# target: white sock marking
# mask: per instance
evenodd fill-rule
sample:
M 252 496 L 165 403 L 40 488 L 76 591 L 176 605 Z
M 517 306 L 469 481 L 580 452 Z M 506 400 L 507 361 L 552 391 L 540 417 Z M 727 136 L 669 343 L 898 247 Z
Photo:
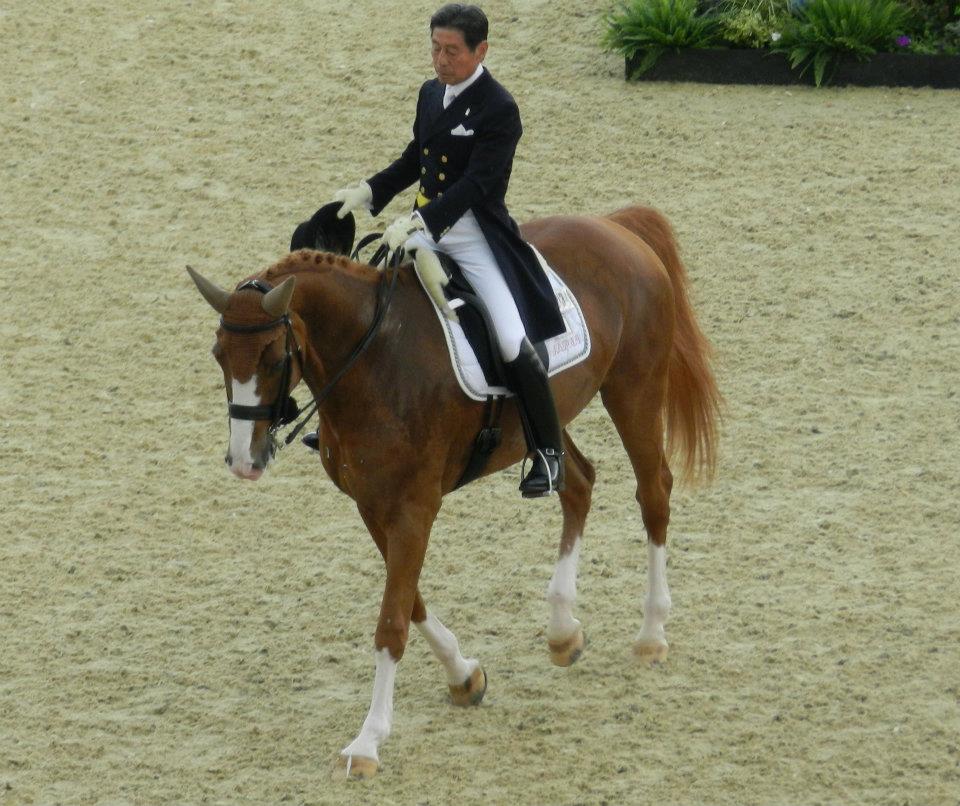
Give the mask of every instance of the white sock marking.
M 462 656 L 456 636 L 437 619 L 429 610 L 426 618 L 423 622 L 414 624 L 427 641 L 436 657 L 440 660 L 446 671 L 449 685 L 463 685 L 479 665 L 479 661 L 475 659 L 466 659 Z
M 378 748 L 388 737 L 391 731 L 393 711 L 393 692 L 398 664 L 391 656 L 389 650 L 385 648 L 376 653 L 376 669 L 373 694 L 370 708 L 357 738 L 341 751 L 341 755 L 347 758 L 348 771 L 352 763 L 352 757 L 359 756 L 379 761 Z
M 547 631 L 547 638 L 551 641 L 562 641 L 572 636 L 580 627 L 580 622 L 573 617 L 573 608 L 576 598 L 576 583 L 581 543 L 581 539 L 577 537 L 569 553 L 561 557 L 557 563 L 553 576 L 547 590 L 547 598 L 551 611 L 550 619 Z
M 637 639 L 642 642 L 666 643 L 664 626 L 668 617 L 672 604 L 666 577 L 666 548 L 648 541 L 648 590 L 644 605 L 644 621 Z

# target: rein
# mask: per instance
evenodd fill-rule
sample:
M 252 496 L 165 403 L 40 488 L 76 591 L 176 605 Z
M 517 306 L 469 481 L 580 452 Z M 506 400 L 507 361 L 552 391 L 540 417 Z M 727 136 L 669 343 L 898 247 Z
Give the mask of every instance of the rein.
M 344 364 L 334 375 L 313 399 L 305 411 L 299 411 L 294 418 L 303 414 L 302 419 L 284 440 L 283 446 L 290 445 L 310 420 L 320 405 L 330 394 L 335 386 L 356 362 L 369 346 L 379 329 L 392 299 L 399 274 L 399 266 L 403 257 L 403 249 L 397 249 L 388 260 L 389 248 L 383 244 L 375 253 L 370 264 L 375 266 L 382 261 L 385 267 L 394 269 L 389 284 L 384 283 L 383 274 L 378 282 L 376 307 L 374 317 L 367 331 Z M 356 259 L 359 250 L 365 245 L 380 237 L 378 232 L 361 241 L 351 258 Z

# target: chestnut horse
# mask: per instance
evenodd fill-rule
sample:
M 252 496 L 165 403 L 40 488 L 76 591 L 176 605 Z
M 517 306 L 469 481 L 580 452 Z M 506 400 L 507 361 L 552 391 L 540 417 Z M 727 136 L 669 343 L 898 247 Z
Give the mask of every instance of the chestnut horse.
M 386 564 L 386 581 L 375 637 L 375 678 L 372 702 L 358 736 L 340 753 L 339 764 L 348 777 L 369 777 L 379 769 L 379 749 L 391 730 L 394 680 L 413 622 L 444 667 L 455 705 L 478 705 L 487 681 L 478 660 L 463 657 L 456 637 L 425 604 L 417 588 L 430 532 L 444 495 L 454 490 L 484 421 L 484 406 L 464 396 L 449 365 L 445 342 L 428 300 L 412 272 L 402 271 L 381 327 L 364 353 L 337 382 L 319 406 L 320 460 L 333 482 L 354 501 Z M 550 379 L 562 424 L 569 423 L 599 392 L 632 464 L 637 483 L 636 493 L 648 539 L 648 587 L 634 653 L 641 662 L 662 662 L 668 652 L 664 629 L 671 603 L 666 577 L 665 545 L 673 478 L 666 459 L 674 447 L 681 454 L 685 476 L 713 472 L 719 394 L 709 366 L 709 348 L 688 302 L 686 275 L 668 222 L 653 209 L 632 206 L 605 217 L 553 217 L 528 223 L 521 229 L 577 295 L 590 330 L 593 348 L 587 360 Z M 302 378 L 315 396 L 342 369 L 374 317 L 383 276 L 375 268 L 326 252 L 294 251 L 257 277 L 271 284 L 258 289 L 247 283 L 230 293 L 190 271 L 201 293 L 222 316 L 213 353 L 223 369 L 231 412 L 228 464 L 235 476 L 258 479 L 274 454 L 270 401 L 283 401 Z M 547 594 L 550 612 L 547 636 L 551 660 L 562 667 L 575 662 L 585 644 L 581 624 L 573 615 L 578 557 L 596 473 L 564 430 L 566 487 L 559 495 L 563 518 L 558 560 Z M 516 407 L 509 401 L 502 414 L 503 441 L 490 458 L 486 474 L 521 461 L 527 449 Z

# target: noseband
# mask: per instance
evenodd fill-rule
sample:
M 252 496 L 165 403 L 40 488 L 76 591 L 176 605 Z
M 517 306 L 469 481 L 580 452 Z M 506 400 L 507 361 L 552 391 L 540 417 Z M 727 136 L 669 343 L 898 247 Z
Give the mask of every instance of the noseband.
M 302 371 L 304 364 L 302 350 L 293 331 L 289 313 L 267 323 L 255 325 L 241 325 L 227 323 L 221 316 L 220 325 L 227 332 L 242 334 L 251 334 L 265 332 L 279 326 L 286 326 L 285 352 L 280 385 L 277 396 L 270 405 L 252 406 L 228 403 L 229 416 L 234 419 L 251 421 L 258 420 L 270 421 L 269 434 L 273 434 L 281 427 L 295 420 L 300 412 L 299 406 L 290 394 L 290 383 L 292 375 L 293 354 L 291 350 L 291 341 L 295 346 Z M 255 279 L 242 284 L 237 290 L 252 289 L 264 294 L 272 290 L 272 286 L 263 280 Z

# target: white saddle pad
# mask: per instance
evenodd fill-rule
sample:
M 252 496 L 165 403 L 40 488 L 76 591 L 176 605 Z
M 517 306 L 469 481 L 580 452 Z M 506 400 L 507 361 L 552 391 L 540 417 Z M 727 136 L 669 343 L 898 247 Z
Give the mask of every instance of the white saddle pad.
M 534 248 L 536 254 L 550 281 L 566 326 L 565 331 L 545 342 L 549 358 L 548 375 L 552 376 L 581 362 L 589 356 L 591 348 L 590 335 L 581 309 L 574 295 L 557 274 L 550 268 L 541 254 Z M 473 350 L 460 324 L 449 320 L 427 293 L 442 327 L 449 352 L 453 369 L 459 384 L 466 395 L 472 399 L 482 402 L 489 395 L 507 395 L 511 394 L 505 387 L 489 385 Z M 449 303 L 455 309 L 465 304 L 463 300 L 455 299 Z

